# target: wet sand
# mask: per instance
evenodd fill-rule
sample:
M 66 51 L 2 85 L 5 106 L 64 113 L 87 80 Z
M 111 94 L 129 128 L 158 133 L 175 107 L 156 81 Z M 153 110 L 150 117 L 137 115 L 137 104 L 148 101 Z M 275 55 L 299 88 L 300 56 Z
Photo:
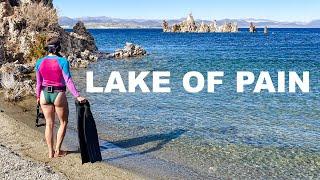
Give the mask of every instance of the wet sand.
M 47 148 L 44 139 L 43 128 L 38 129 L 34 127 L 34 117 L 35 107 L 30 106 L 35 99 L 31 98 L 16 104 L 8 103 L 4 102 L 1 98 L 0 103 L 0 143 L 6 150 L 10 149 L 14 154 L 18 154 L 21 158 L 17 158 L 16 163 L 11 162 L 6 162 L 6 164 L 14 164 L 19 165 L 28 159 L 32 163 L 45 165 L 52 168 L 54 172 L 61 174 L 61 177 L 65 177 L 68 179 L 145 179 L 145 178 L 127 170 L 121 169 L 105 163 L 86 164 L 82 165 L 81 162 L 80 154 L 76 152 L 68 154 L 65 158 L 55 158 L 51 160 L 47 157 Z M 10 177 L 13 179 L 19 178 L 25 179 L 25 177 Z M 22 173 L 21 176 L 25 176 L 27 175 Z

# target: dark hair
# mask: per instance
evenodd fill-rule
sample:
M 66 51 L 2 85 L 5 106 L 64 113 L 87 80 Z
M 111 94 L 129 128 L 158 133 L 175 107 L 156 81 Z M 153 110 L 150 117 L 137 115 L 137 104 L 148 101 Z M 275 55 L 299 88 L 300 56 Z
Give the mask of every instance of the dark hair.
M 48 39 L 45 46 L 45 50 L 49 52 L 49 53 L 58 54 L 59 54 L 59 53 L 61 49 L 60 40 L 57 38 L 56 37 Z

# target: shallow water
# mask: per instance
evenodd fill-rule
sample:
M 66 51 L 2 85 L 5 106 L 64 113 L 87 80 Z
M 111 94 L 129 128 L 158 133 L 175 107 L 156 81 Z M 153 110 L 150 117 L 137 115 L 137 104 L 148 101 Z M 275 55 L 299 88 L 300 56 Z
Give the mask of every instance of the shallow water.
M 244 32 L 229 34 L 222 33 L 210 34 L 179 34 L 163 33 L 159 30 L 90 30 L 97 41 L 99 50 L 110 52 L 118 48 L 122 48 L 127 41 L 143 46 L 149 54 L 145 57 L 131 60 L 102 60 L 91 64 L 87 70 L 93 71 L 95 76 L 95 85 L 105 86 L 111 71 L 120 71 L 127 85 L 127 71 L 171 71 L 170 85 L 172 92 L 167 94 L 147 93 L 130 93 L 90 94 L 85 92 L 86 87 L 85 70 L 73 71 L 74 78 L 82 92 L 91 102 L 99 133 L 108 140 L 121 147 L 157 157 L 171 162 L 185 165 L 199 171 L 233 174 L 224 169 L 219 170 L 212 164 L 216 163 L 227 164 L 225 167 L 233 165 L 227 159 L 234 160 L 234 165 L 243 162 L 244 155 L 259 150 L 258 157 L 270 150 L 272 152 L 269 158 L 282 159 L 275 154 L 292 150 L 295 158 L 300 152 L 309 160 L 315 154 L 320 154 L 320 85 L 319 81 L 320 73 L 320 29 L 270 29 L 270 34 L 264 36 L 262 32 L 254 34 Z M 257 77 L 259 71 L 269 71 L 277 87 L 277 71 L 296 71 L 301 75 L 303 71 L 310 71 L 311 93 L 273 93 L 264 92 L 257 94 L 252 93 L 254 86 L 249 86 L 244 93 L 236 93 L 236 71 L 253 71 Z M 195 94 L 186 93 L 182 85 L 182 76 L 189 71 L 198 71 L 204 74 L 208 71 L 224 71 L 223 85 L 216 86 L 216 93 L 203 92 Z M 316 170 L 319 170 L 320 162 L 315 161 Z M 150 86 L 153 80 L 149 77 L 146 81 Z M 271 163 L 266 156 L 265 164 Z M 224 154 L 232 149 L 230 154 Z M 254 160 L 250 163 L 259 163 Z M 72 104 L 71 111 L 75 108 Z M 232 154 L 235 158 L 228 157 Z M 76 124 L 71 121 L 72 126 Z M 265 166 L 270 168 L 271 164 Z

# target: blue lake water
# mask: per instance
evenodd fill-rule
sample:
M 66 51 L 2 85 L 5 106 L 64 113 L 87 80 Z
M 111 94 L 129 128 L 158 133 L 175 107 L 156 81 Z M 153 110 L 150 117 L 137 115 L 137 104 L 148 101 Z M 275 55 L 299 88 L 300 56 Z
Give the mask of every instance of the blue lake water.
M 99 133 L 104 134 L 120 146 L 131 148 L 120 140 L 148 137 L 159 134 L 164 134 L 164 139 L 168 141 L 161 146 L 179 141 L 190 141 L 187 146 L 216 145 L 223 145 L 230 144 L 251 147 L 296 148 L 319 153 L 320 147 L 320 29 L 270 29 L 269 35 L 264 35 L 261 31 L 256 34 L 251 34 L 242 29 L 239 33 L 180 34 L 164 33 L 160 30 L 156 29 L 137 30 L 133 29 L 127 30 L 112 29 L 108 30 L 91 30 L 100 50 L 110 52 L 123 47 L 126 42 L 132 42 L 140 45 L 146 49 L 149 55 L 142 58 L 127 60 L 103 60 L 90 64 L 88 69 L 74 72 L 78 86 L 91 102 L 98 126 Z M 172 92 L 163 94 L 153 93 L 123 93 L 115 92 L 107 94 L 92 94 L 84 92 L 86 88 L 85 71 L 94 71 L 95 86 L 105 86 L 111 71 L 120 71 L 126 84 L 128 71 L 171 71 L 170 85 Z M 245 93 L 236 93 L 236 71 L 249 71 L 254 72 L 257 79 L 259 71 L 269 71 L 277 88 L 277 71 L 295 71 L 301 75 L 303 71 L 310 71 L 310 93 L 281 93 L 269 93 L 265 91 L 258 93 L 252 93 L 254 85 L 246 87 Z M 189 71 L 198 71 L 206 75 L 206 71 L 224 71 L 223 85 L 217 85 L 215 94 L 204 91 L 196 94 L 187 93 L 184 89 L 182 83 L 183 75 Z M 147 77 L 146 81 L 152 88 L 152 77 Z M 171 146 L 169 151 L 175 152 L 175 148 Z M 195 151 L 193 156 L 197 156 Z

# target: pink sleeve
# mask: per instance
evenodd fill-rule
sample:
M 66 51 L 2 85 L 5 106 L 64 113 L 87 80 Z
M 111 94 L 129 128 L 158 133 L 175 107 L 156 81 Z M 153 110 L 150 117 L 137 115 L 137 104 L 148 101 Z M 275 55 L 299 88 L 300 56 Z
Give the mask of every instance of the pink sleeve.
M 37 70 L 36 73 L 36 94 L 37 98 L 40 98 L 41 88 L 43 80 L 41 73 Z
M 66 69 L 66 73 L 65 71 L 62 71 L 63 73 L 62 72 L 66 85 L 71 93 L 74 97 L 79 97 L 80 95 L 77 89 L 76 88 L 71 76 L 70 70 L 69 63 L 66 63 L 64 69 Z

